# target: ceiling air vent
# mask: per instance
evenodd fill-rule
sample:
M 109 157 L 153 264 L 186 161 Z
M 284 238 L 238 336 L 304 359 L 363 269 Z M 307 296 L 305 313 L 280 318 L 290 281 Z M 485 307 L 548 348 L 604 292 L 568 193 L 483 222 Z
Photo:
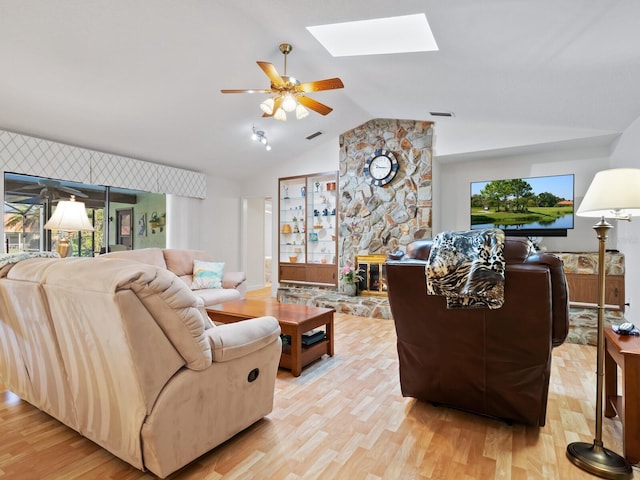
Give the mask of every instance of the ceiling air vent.
M 429 112 L 431 116 L 442 117 L 452 117 L 454 116 L 453 112 Z
M 307 140 L 311 140 L 323 134 L 323 132 L 319 131 L 315 131 L 317 132 L 312 133 L 305 137 Z

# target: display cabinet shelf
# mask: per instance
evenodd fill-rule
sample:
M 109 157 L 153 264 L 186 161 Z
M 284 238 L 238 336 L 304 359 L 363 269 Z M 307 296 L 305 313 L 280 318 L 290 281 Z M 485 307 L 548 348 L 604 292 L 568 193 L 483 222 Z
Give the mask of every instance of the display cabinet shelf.
M 279 178 L 279 236 L 279 282 L 287 283 L 311 284 L 325 286 L 337 286 L 338 280 L 337 257 L 337 215 L 338 207 L 337 172 L 326 172 L 316 174 Z

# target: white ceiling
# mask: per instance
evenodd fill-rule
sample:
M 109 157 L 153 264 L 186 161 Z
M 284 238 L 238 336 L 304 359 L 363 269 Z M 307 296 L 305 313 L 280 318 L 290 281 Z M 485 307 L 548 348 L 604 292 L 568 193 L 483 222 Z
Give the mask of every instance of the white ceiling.
M 297 156 L 321 142 L 334 141 L 339 134 L 375 117 L 436 121 L 435 154 L 443 160 L 485 150 L 548 148 L 548 143 L 585 141 L 589 145 L 610 142 L 640 115 L 640 3 L 636 0 L 447 0 L 325 0 L 321 1 L 249 0 L 0 0 L 0 129 L 12 131 L 165 164 L 236 178 Z M 434 52 L 332 58 L 307 30 L 305 26 L 425 12 L 440 50 Z M 313 98 L 334 108 L 326 118 L 314 113 L 305 119 L 283 123 L 262 118 L 258 105 L 264 94 L 222 95 L 220 88 L 268 88 L 270 83 L 255 61 L 271 61 L 282 74 L 283 60 L 277 46 L 285 41 L 295 47 L 288 59 L 288 73 L 304 82 L 339 76 L 346 88 L 312 94 Z M 252 125 L 266 132 L 273 149 L 270 153 L 249 139 Z M 453 111 L 455 118 L 433 119 L 428 111 Z M 309 142 L 304 137 L 318 129 L 325 134 Z

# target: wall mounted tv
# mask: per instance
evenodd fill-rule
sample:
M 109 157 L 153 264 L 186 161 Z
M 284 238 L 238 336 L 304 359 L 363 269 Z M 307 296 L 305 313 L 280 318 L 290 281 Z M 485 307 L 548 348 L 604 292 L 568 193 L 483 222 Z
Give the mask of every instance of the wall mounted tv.
M 567 229 L 574 229 L 574 174 L 471 182 L 471 229 L 500 228 L 509 236 L 567 236 Z

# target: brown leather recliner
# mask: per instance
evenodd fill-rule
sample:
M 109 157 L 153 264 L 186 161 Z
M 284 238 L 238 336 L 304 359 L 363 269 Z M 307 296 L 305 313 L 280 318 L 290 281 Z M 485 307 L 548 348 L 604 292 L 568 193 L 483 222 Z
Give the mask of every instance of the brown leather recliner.
M 545 422 L 552 348 L 563 343 L 568 333 L 569 306 L 567 285 L 561 259 L 551 254 L 529 254 L 528 241 L 524 238 L 506 237 L 504 253 L 506 262 L 504 304 L 499 309 L 447 309 L 445 297 L 427 295 L 425 266 L 432 244 L 432 240 L 419 240 L 409 245 L 406 254 L 390 254 L 385 263 L 390 305 L 396 328 L 402 396 L 415 398 L 517 423 L 543 426 Z

